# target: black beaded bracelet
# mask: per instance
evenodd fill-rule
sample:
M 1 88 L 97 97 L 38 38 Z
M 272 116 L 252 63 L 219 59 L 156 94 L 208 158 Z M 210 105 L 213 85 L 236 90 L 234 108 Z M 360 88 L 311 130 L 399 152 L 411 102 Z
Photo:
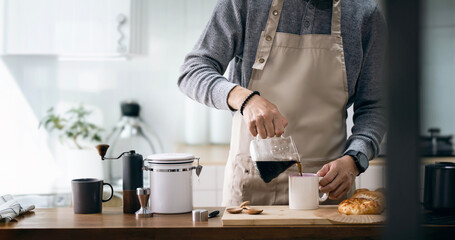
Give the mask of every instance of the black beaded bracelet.
M 250 99 L 255 95 L 261 96 L 259 95 L 261 94 L 257 91 L 255 91 L 251 93 L 244 101 L 241 106 L 240 111 L 241 115 L 243 115 L 243 111 L 245 107 L 245 106 Z

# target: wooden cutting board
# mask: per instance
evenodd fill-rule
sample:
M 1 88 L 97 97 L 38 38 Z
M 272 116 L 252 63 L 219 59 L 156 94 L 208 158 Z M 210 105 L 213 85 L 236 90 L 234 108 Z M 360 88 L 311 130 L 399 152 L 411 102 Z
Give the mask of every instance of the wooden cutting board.
M 292 210 L 287 206 L 254 206 L 254 208 L 264 209 L 263 213 L 256 215 L 249 215 L 245 213 L 236 214 L 232 214 L 225 212 L 222 218 L 223 225 L 228 226 L 237 226 L 242 225 L 246 226 L 259 225 L 273 225 L 277 226 L 282 225 L 298 225 L 321 224 L 380 224 L 384 222 L 386 218 L 385 214 L 375 215 L 346 215 L 338 213 L 338 205 L 323 205 L 315 210 Z
M 225 211 L 222 218 L 222 222 L 224 226 L 235 226 L 244 225 L 248 226 L 257 225 L 298 225 L 321 224 L 332 224 L 332 222 L 318 214 L 318 211 L 324 210 L 322 211 L 337 212 L 337 205 L 332 205 L 320 206 L 320 208 L 316 210 L 290 210 L 288 204 L 284 206 L 251 206 L 254 208 L 264 209 L 263 213 L 256 215 L 250 215 L 243 212 L 239 214 L 231 214 Z

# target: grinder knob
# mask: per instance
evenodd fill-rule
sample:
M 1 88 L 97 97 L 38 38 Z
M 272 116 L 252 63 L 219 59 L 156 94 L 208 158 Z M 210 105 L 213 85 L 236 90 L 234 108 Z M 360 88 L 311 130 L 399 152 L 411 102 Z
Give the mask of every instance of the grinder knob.
M 98 144 L 100 145 L 96 145 L 95 147 L 97 150 L 102 159 L 104 160 L 104 158 L 106 154 L 109 147 L 109 145 L 105 144 Z

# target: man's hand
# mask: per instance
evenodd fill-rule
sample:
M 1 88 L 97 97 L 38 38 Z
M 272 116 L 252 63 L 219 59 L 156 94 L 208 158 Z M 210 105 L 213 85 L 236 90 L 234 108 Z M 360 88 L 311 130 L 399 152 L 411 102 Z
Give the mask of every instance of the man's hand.
M 323 166 L 317 173 L 322 178 L 319 183 L 321 192 L 329 193 L 329 198 L 333 200 L 337 200 L 344 196 L 351 188 L 354 183 L 356 176 L 360 173 L 356 166 L 354 160 L 351 156 L 346 155 Z
M 243 110 L 244 118 L 248 126 L 250 133 L 254 136 L 258 135 L 262 138 L 277 136 L 278 137 L 284 133 L 284 129 L 288 123 L 286 119 L 281 114 L 276 106 L 261 96 L 255 95 L 248 101 Z M 237 86 L 229 93 L 228 99 L 228 103 L 231 108 L 238 110 L 244 101 L 253 91 Z

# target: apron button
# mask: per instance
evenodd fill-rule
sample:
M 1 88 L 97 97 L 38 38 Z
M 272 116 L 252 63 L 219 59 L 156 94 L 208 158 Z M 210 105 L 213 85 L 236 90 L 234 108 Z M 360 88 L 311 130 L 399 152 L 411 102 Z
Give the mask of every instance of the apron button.
M 272 14 L 275 16 L 277 16 L 279 12 L 276 10 L 274 10 Z
M 272 37 L 268 35 L 267 37 L 266 35 L 266 40 L 269 41 L 273 40 L 272 39 Z
M 266 61 L 262 58 L 260 58 L 259 61 L 259 63 L 264 63 Z

